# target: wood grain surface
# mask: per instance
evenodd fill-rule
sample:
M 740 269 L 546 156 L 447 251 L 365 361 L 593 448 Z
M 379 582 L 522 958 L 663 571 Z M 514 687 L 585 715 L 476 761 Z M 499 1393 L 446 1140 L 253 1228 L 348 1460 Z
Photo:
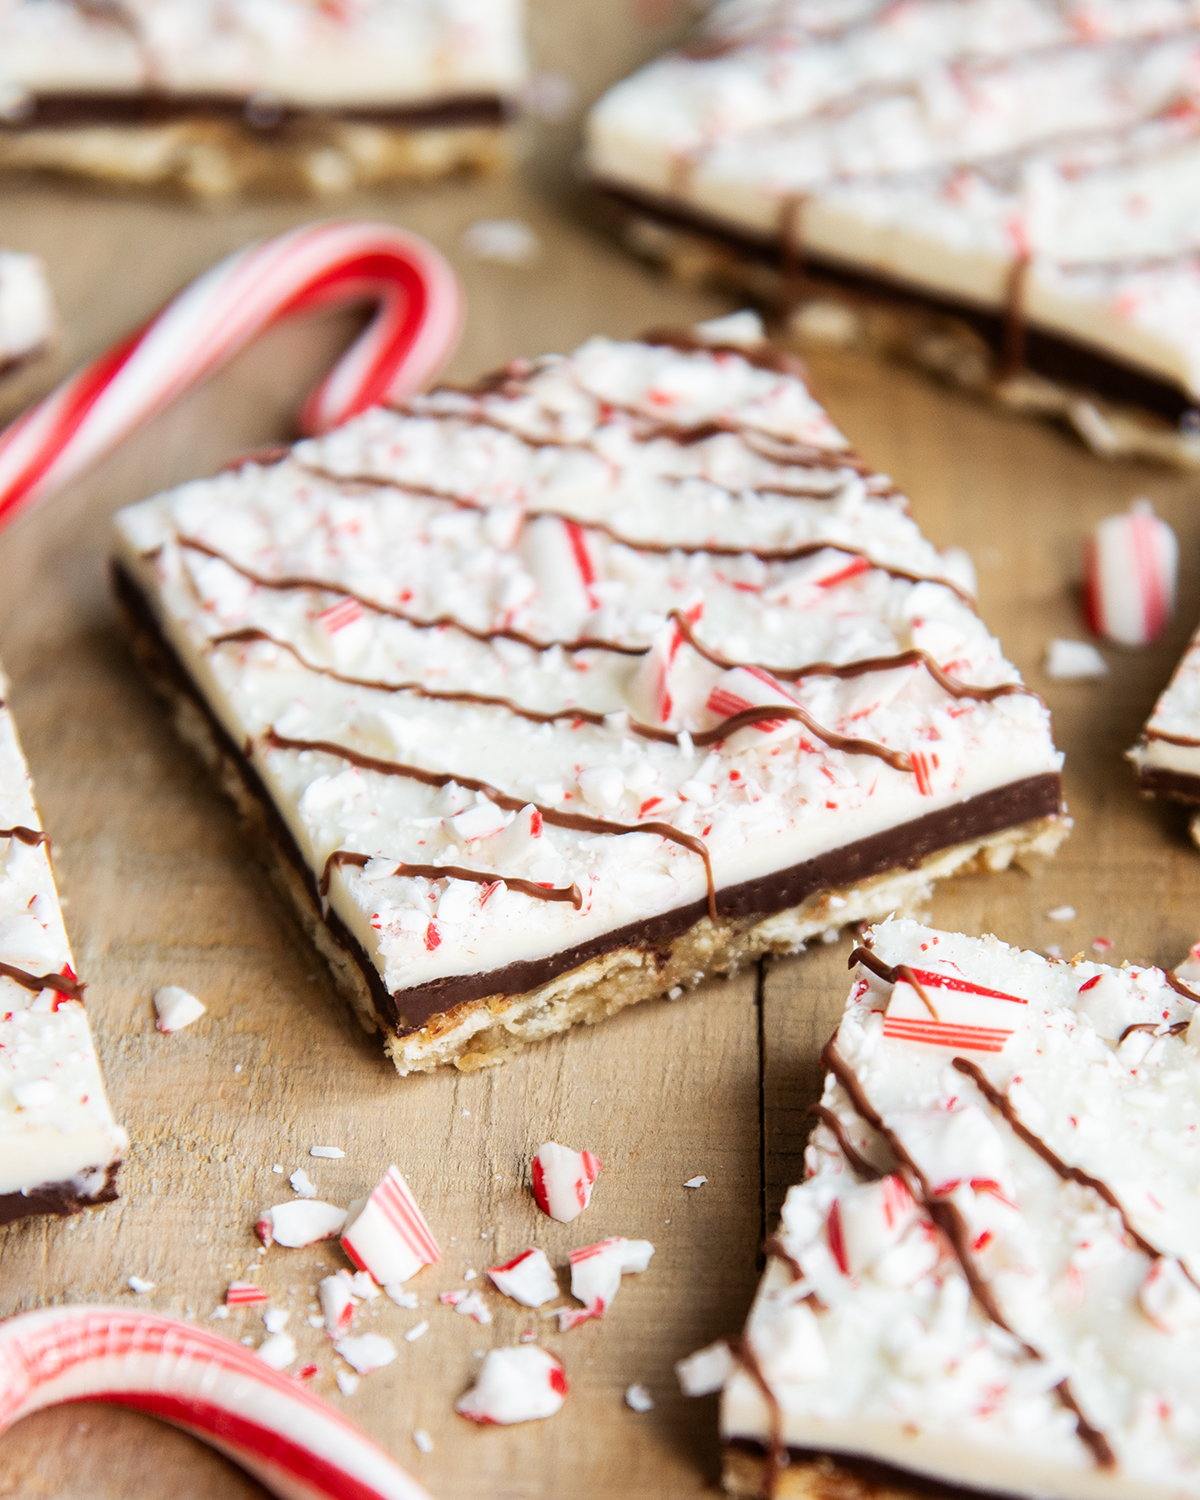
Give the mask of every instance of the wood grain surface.
M 133 1138 L 117 1204 L 70 1221 L 32 1220 L 0 1232 L 0 1315 L 54 1301 L 128 1301 L 131 1273 L 155 1281 L 146 1305 L 207 1320 L 229 1281 L 255 1267 L 320 1373 L 315 1382 L 444 1500 L 690 1498 L 716 1486 L 715 1401 L 684 1401 L 670 1372 L 674 1360 L 741 1323 L 754 1288 L 757 1248 L 802 1160 L 808 1108 L 820 1091 L 817 1055 L 845 1000 L 848 939 L 544 1044 L 499 1071 L 399 1079 L 339 1001 L 324 967 L 262 880 L 225 804 L 175 738 L 131 666 L 104 583 L 106 531 L 113 509 L 289 432 L 290 413 L 352 329 L 346 317 L 282 328 L 135 438 L 84 481 L 0 535 L 0 650 L 54 850 L 67 916 L 114 1105 Z M 967 546 L 979 566 L 983 612 L 1029 680 L 1051 699 L 1076 831 L 1055 862 L 1038 871 L 950 881 L 930 903 L 936 923 L 1070 954 L 1108 937 L 1114 960 L 1176 962 L 1198 934 L 1200 864 L 1177 813 L 1140 801 L 1122 758 L 1200 613 L 1200 518 L 1195 477 L 1098 461 L 1054 429 L 1015 419 L 858 356 L 813 358 L 814 384 L 860 449 L 909 489 L 916 515 L 935 542 Z M 335 211 L 395 220 L 430 236 L 456 261 L 469 291 L 471 321 L 449 375 L 464 379 L 507 358 L 721 311 L 717 298 L 663 281 L 588 229 L 573 183 L 574 118 L 535 133 L 528 162 L 514 178 L 339 200 Z M 228 249 L 312 216 L 311 204 L 279 201 L 210 208 L 40 184 L 0 186 L 0 242 L 45 256 L 65 317 L 56 351 L 0 391 L 3 414 L 100 349 Z M 320 1194 L 342 1203 L 368 1190 L 391 1160 L 404 1169 L 446 1253 L 414 1282 L 423 1306 L 408 1313 L 381 1299 L 358 1322 L 397 1341 L 401 1357 L 342 1399 L 326 1335 L 306 1323 L 318 1277 L 345 1263 L 332 1245 L 258 1255 L 251 1228 L 261 1208 L 292 1195 L 271 1166 L 306 1167 Z M 31 1417 L 0 1440 L 0 1496 L 60 1500 L 207 1500 L 263 1492 L 193 1440 L 135 1415 L 81 1406 Z M 1183 559 L 1179 616 L 1164 640 L 1145 652 L 1106 651 L 1113 672 L 1102 684 L 1047 684 L 1039 666 L 1049 637 L 1083 635 L 1075 596 L 1081 539 L 1093 522 L 1145 494 L 1179 531 Z M 490 1292 L 495 1322 L 485 1329 L 437 1304 L 437 1293 L 537 1242 L 560 1264 L 572 1246 L 613 1234 L 649 1238 L 659 1248 L 648 1272 L 627 1279 L 608 1317 L 567 1334 Z M 532 15 L 539 64 L 574 77 L 582 104 L 680 27 L 683 6 L 542 0 Z M 473 1428 L 452 1413 L 483 1352 L 533 1325 L 565 1362 L 573 1392 L 558 1418 L 509 1430 Z M 606 1166 L 587 1216 L 565 1228 L 538 1214 L 525 1184 L 529 1154 L 548 1137 L 597 1151 Z M 526 219 L 542 239 L 539 260 L 524 269 L 474 263 L 459 252 L 464 226 L 495 215 Z M 194 990 L 210 1011 L 190 1030 L 167 1038 L 154 1031 L 150 994 L 167 982 Z M 259 1342 L 262 1312 L 249 1309 L 214 1327 Z M 656 1409 L 635 1415 L 622 1400 L 633 1381 L 650 1388 Z M 311 1160 L 311 1144 L 343 1147 L 342 1161 Z M 1046 912 L 1069 902 L 1078 919 L 1055 924 Z M 401 1334 L 425 1318 L 430 1331 L 410 1345 Z M 414 1428 L 433 1435 L 432 1454 L 414 1448 Z

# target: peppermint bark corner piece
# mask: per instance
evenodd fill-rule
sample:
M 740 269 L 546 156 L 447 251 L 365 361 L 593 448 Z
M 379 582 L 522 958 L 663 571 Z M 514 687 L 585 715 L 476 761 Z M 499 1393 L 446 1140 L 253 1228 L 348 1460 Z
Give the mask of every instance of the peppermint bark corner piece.
M 524 1043 L 730 970 L 764 952 L 797 952 L 810 938 L 922 902 L 935 878 L 1054 849 L 1068 830 L 1048 715 L 976 614 L 965 557 L 937 551 L 921 534 L 892 483 L 858 458 L 805 385 L 794 359 L 770 348 L 753 313 L 627 342 L 595 337 L 571 354 L 517 362 L 469 389 L 439 389 L 396 410 L 375 409 L 274 462 L 250 463 L 123 510 L 116 526 L 116 587 L 141 660 L 174 708 L 181 731 L 222 774 L 261 857 L 292 897 L 365 1025 L 380 1029 L 399 1072 L 499 1063 Z
M 116 1199 L 116 1176 L 129 1138 L 112 1117 L 84 1006 L 84 985 L 77 977 L 59 905 L 49 854 L 49 838 L 41 827 L 28 771 L 6 702 L 7 681 L 0 670 L 0 1224 L 37 1214 L 67 1215 Z
M 897 919 L 876 926 L 861 949 L 843 1021 L 825 1051 L 826 1085 L 806 1157 L 807 1179 L 789 1191 L 756 1299 L 723 1387 L 721 1414 L 726 1487 L 736 1494 L 793 1496 L 854 1494 L 867 1478 L 898 1495 L 923 1493 L 930 1482 L 968 1493 L 1153 1500 L 1199 1494 L 1200 1410 L 1193 1373 L 1200 1369 L 1200 1266 L 1194 1229 L 1200 1172 L 1193 1145 L 1200 1092 L 1200 1054 L 1192 1021 L 1200 1002 L 1171 971 L 1063 961 Z
M 1199 630 L 1192 638 L 1166 687 L 1158 699 L 1137 743 L 1126 755 L 1135 768 L 1139 786 L 1146 795 L 1166 798 L 1181 803 L 1191 810 L 1191 833 L 1194 842 L 1200 845 L 1200 634 Z

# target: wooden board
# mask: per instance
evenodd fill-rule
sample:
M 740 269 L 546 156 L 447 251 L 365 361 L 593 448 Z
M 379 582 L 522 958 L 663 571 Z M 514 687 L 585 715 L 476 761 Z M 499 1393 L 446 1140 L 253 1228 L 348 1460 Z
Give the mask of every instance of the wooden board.
M 228 808 L 175 739 L 130 664 L 104 584 L 105 533 L 113 509 L 287 432 L 289 414 L 349 332 L 337 318 L 279 330 L 125 446 L 83 482 L 0 536 L 0 647 L 43 808 L 112 1098 L 133 1139 L 118 1204 L 71 1221 L 31 1221 L 0 1232 L 0 1315 L 55 1300 L 131 1300 L 129 1274 L 154 1280 L 146 1305 L 207 1320 L 229 1280 L 257 1264 L 329 1394 L 442 1498 L 695 1497 L 716 1484 L 715 1401 L 684 1401 L 670 1372 L 674 1360 L 741 1323 L 755 1285 L 757 1245 L 801 1163 L 809 1107 L 820 1090 L 817 1054 L 844 1002 L 848 940 L 548 1043 L 496 1072 L 399 1079 L 342 1006 L 321 963 L 249 861 Z M 861 357 L 815 358 L 816 386 L 861 449 L 911 491 L 917 516 L 936 542 L 968 546 L 979 565 L 984 613 L 1011 655 L 1053 704 L 1077 831 L 1056 861 L 1041 872 L 952 881 L 930 904 L 938 923 L 1074 953 L 1102 934 L 1116 959 L 1177 961 L 1196 936 L 1200 867 L 1177 814 L 1140 801 L 1122 757 L 1200 613 L 1200 522 L 1194 478 L 1095 460 L 1055 430 L 1004 416 Z M 590 233 L 575 209 L 571 122 L 540 133 L 527 168 L 509 181 L 457 184 L 338 202 L 337 210 L 394 219 L 429 235 L 457 261 L 471 296 L 471 322 L 449 375 L 464 379 L 509 357 L 712 314 L 719 300 L 666 283 Z M 100 348 L 228 249 L 310 216 L 308 205 L 278 202 L 213 209 L 49 186 L 0 187 L 0 241 L 47 257 L 66 318 L 60 348 L 0 395 L 9 408 Z M 413 1313 L 377 1303 L 359 1322 L 398 1341 L 401 1357 L 342 1401 L 324 1333 L 305 1323 L 317 1277 L 344 1262 L 332 1246 L 258 1255 L 251 1227 L 261 1207 L 291 1196 L 271 1166 L 306 1167 L 321 1193 L 343 1203 L 368 1189 L 393 1159 L 406 1171 L 446 1253 L 413 1284 L 425 1304 Z M 0 1439 L 0 1497 L 194 1500 L 262 1492 L 192 1440 L 133 1415 L 82 1407 L 38 1415 Z M 1108 652 L 1114 673 L 1103 685 L 1045 684 L 1039 660 L 1051 635 L 1082 635 L 1074 593 L 1081 539 L 1090 524 L 1146 493 L 1179 531 L 1184 561 L 1179 619 L 1163 641 L 1147 652 Z M 436 1296 L 536 1240 L 559 1262 L 576 1243 L 620 1232 L 658 1245 L 650 1271 L 627 1280 L 609 1317 L 563 1336 L 494 1295 L 495 1324 L 485 1329 L 437 1304 Z M 678 27 L 683 7 L 542 1 L 533 11 L 540 63 L 575 76 L 583 103 Z M 514 1430 L 473 1429 L 451 1411 L 484 1350 L 532 1326 L 564 1357 L 574 1392 L 560 1417 Z M 523 1179 L 530 1152 L 547 1137 L 596 1150 L 606 1167 L 588 1216 L 566 1229 L 537 1214 Z M 523 217 L 543 240 L 540 261 L 525 270 L 471 263 L 458 252 L 461 229 L 478 218 Z M 165 982 L 194 989 L 210 1011 L 193 1029 L 167 1039 L 154 1031 L 150 993 Z M 658 1403 L 646 1416 L 625 1408 L 622 1391 L 642 1381 Z M 248 1311 L 214 1327 L 259 1340 L 262 1316 Z M 312 1143 L 342 1146 L 344 1161 L 309 1159 Z M 410 1436 L 420 1426 L 434 1437 L 434 1452 L 419 1455 Z M 1065 902 L 1080 912 L 1067 926 L 1044 915 Z M 426 1317 L 431 1330 L 411 1345 L 400 1334 Z M 698 1192 L 681 1187 L 696 1172 L 710 1179 Z

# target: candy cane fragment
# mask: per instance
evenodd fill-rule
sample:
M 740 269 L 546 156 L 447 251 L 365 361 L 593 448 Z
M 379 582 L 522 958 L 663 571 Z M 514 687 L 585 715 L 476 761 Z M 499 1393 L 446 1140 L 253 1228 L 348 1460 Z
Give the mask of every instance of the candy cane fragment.
M 227 362 L 268 327 L 296 313 L 366 301 L 378 303 L 376 315 L 302 407 L 298 422 L 303 433 L 322 432 L 373 405 L 405 398 L 431 381 L 454 348 L 461 326 L 464 300 L 453 272 L 441 255 L 422 239 L 388 224 L 350 220 L 308 224 L 235 252 L 192 283 L 143 326 L 67 380 L 0 434 L 0 525 L 69 482 L 157 412 Z
M 435 1263 L 441 1258 L 441 1252 L 402 1174 L 393 1164 L 368 1198 L 352 1203 L 341 1243 L 347 1255 L 359 1271 L 366 1271 L 381 1285 L 390 1287 L 406 1281 L 425 1265 Z
M 647 1269 L 656 1248 L 650 1242 L 642 1240 L 630 1241 L 622 1237 L 613 1237 L 596 1244 L 573 1250 L 569 1257 L 571 1269 L 571 1293 L 585 1306 L 558 1310 L 559 1331 L 564 1332 L 592 1318 L 600 1319 L 614 1299 L 620 1287 L 622 1275 L 627 1272 L 641 1273 Z
M 553 1416 L 560 1409 L 570 1389 L 561 1364 L 549 1351 L 531 1345 L 495 1349 L 489 1352 L 474 1386 L 455 1404 L 457 1413 L 480 1424 L 506 1425 Z
M 1084 613 L 1089 628 L 1099 635 L 1127 646 L 1147 645 L 1164 631 L 1174 611 L 1178 568 L 1178 543 L 1171 526 L 1155 515 L 1148 501 L 1135 501 L 1128 512 L 1108 517 L 1099 523 L 1085 544 Z
M 593 1186 L 603 1165 L 594 1154 L 588 1151 L 578 1152 L 554 1142 L 547 1142 L 540 1147 L 532 1162 L 531 1172 L 534 1197 L 540 1209 L 550 1217 L 561 1223 L 570 1223 L 588 1206 Z
M 362 1432 L 296 1380 L 272 1368 L 252 1351 L 180 1319 L 95 1306 L 66 1306 L 25 1313 L 0 1323 L 0 1432 L 34 1411 L 66 1402 L 96 1401 L 128 1407 L 164 1419 L 213 1445 L 283 1500 L 428 1500 L 427 1492 Z

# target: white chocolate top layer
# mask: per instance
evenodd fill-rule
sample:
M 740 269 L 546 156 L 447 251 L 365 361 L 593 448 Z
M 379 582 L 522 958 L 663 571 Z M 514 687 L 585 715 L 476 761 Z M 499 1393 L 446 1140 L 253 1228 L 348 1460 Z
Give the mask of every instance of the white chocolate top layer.
M 303 108 L 386 107 L 462 95 L 508 93 L 519 85 L 525 74 L 521 0 L 223 0 L 121 0 L 91 7 L 62 0 L 0 0 L 0 109 L 16 124 L 29 97 L 48 94 L 125 95 L 147 92 L 251 99 Z
M 1014 266 L 1026 262 L 1021 303 L 1028 321 L 1164 378 L 1200 398 L 1200 200 L 1193 189 L 1200 169 L 1200 4 L 1189 0 L 911 0 L 900 6 L 855 0 L 728 0 L 714 9 L 691 47 L 656 61 L 608 92 L 589 118 L 587 155 L 592 173 L 606 182 L 657 196 L 742 230 L 921 290 L 992 309 L 1006 306 Z
M 1165 770 L 1200 778 L 1200 632 L 1197 632 L 1181 659 L 1169 683 L 1160 696 L 1144 729 L 1142 740 L 1127 754 L 1139 770 Z
M 82 1001 L 52 988 L 30 988 L 0 967 L 0 1196 L 47 1184 L 69 1182 L 83 1199 L 104 1189 L 106 1168 L 121 1156 L 129 1140 L 110 1112 Z M 0 966 L 34 978 L 52 975 L 75 979 L 70 950 L 61 917 L 46 845 L 29 841 L 41 828 L 33 799 L 31 783 L 9 712 L 2 703 L 8 685 L 0 672 Z M 26 838 L 6 833 L 13 828 L 23 830 Z
M 117 516 L 117 555 L 156 609 L 165 632 L 236 745 L 244 745 L 316 876 L 338 850 L 371 858 L 329 867 L 329 898 L 393 991 L 545 956 L 706 898 L 705 856 L 719 891 L 1060 765 L 1043 705 L 1028 693 L 969 603 L 970 561 L 933 549 L 888 481 L 856 460 L 801 380 L 726 349 L 682 349 L 593 338 L 573 354 L 520 363 L 472 391 L 437 391 L 396 412 L 377 408 L 269 468 L 250 464 L 128 508 Z M 487 871 L 504 885 L 394 873 L 399 863 Z M 929 665 L 977 688 L 1010 684 L 991 701 L 947 691 Z M 818 666 L 880 659 L 873 669 L 841 678 Z M 758 320 L 739 314 L 721 332 L 753 330 Z M 600 827 L 561 826 L 578 815 Z
M 42 264 L 36 256 L 0 250 L 0 367 L 29 355 L 47 343 L 53 332 L 56 322 L 54 303 Z
M 821 1119 L 807 1151 L 808 1179 L 787 1194 L 778 1241 L 783 1253 L 772 1258 L 747 1324 L 748 1344 L 780 1410 L 784 1443 L 796 1448 L 873 1458 L 953 1484 L 1055 1500 L 1155 1500 L 1200 1495 L 1200 1114 L 1200 1027 L 1196 1002 L 1173 988 L 1163 970 L 1052 961 L 998 942 L 941 933 L 906 920 L 884 922 L 866 939 L 885 977 L 861 965 L 830 1052 Z M 761 1388 L 743 1366 L 729 1379 L 723 1399 L 722 1433 L 766 1440 L 770 1411 Z

